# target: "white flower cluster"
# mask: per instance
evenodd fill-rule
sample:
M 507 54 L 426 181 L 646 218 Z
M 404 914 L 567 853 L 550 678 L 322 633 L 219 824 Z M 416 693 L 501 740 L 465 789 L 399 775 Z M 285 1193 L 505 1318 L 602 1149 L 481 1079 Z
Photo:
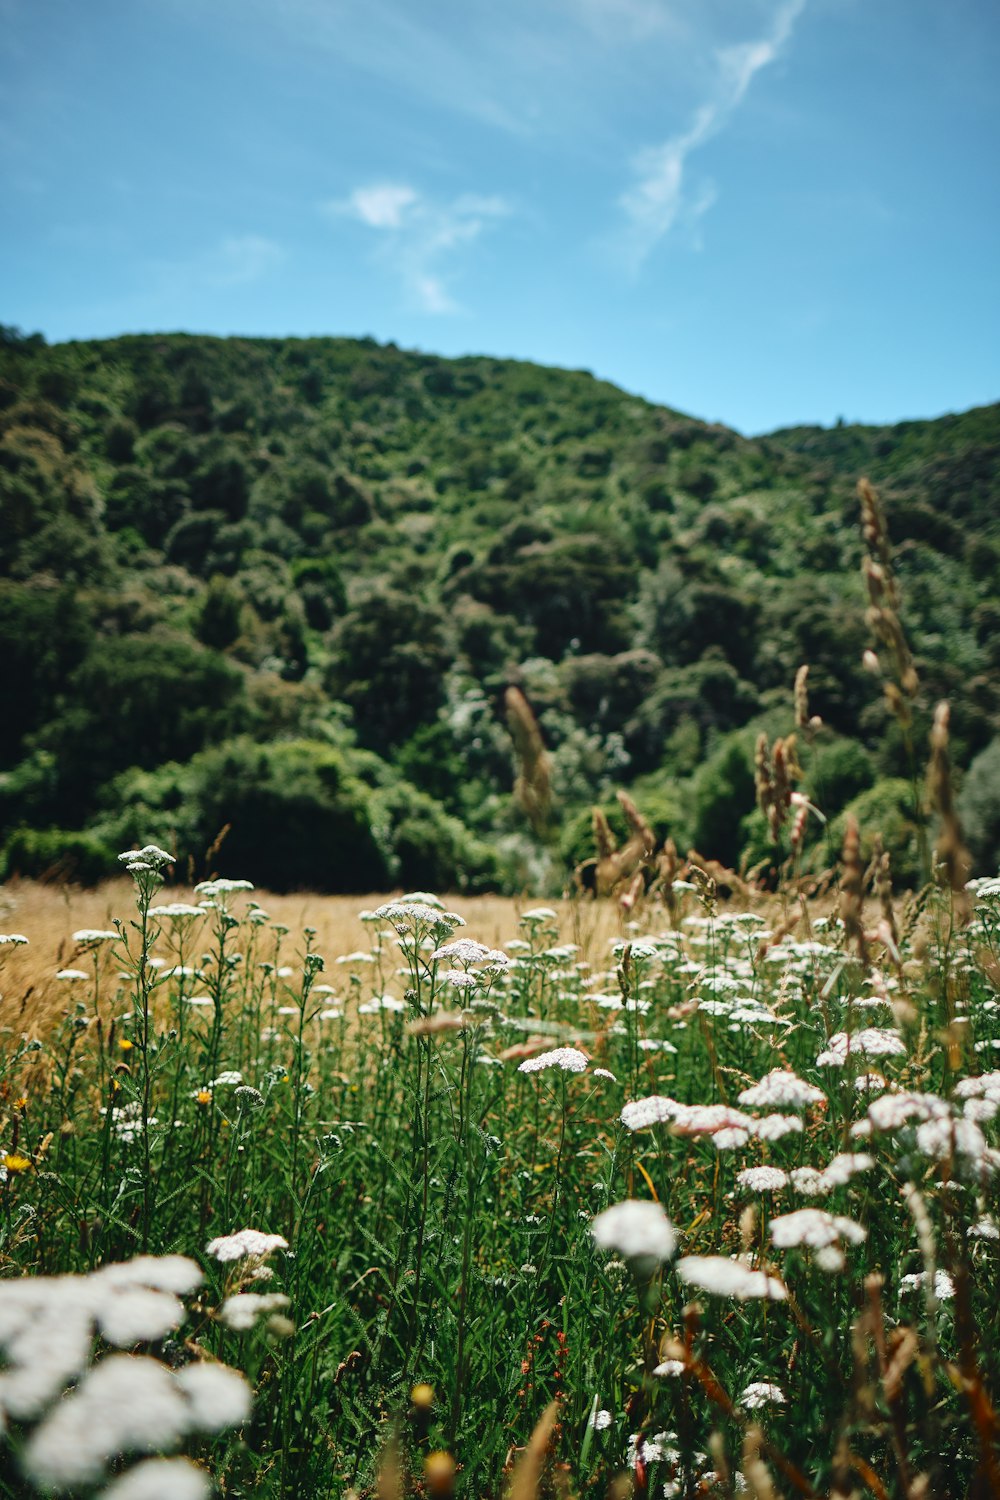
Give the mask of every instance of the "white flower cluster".
M 81 929 L 72 934 L 74 942 L 81 945 L 95 945 L 105 942 L 116 942 L 120 936 L 115 930 L 99 929 Z
M 407 898 L 383 904 L 371 913 L 364 913 L 364 919 L 389 922 L 401 936 L 406 935 L 413 929 L 422 927 L 452 929 L 465 926 L 465 921 L 459 914 L 445 910 L 435 897 L 433 906 L 427 898 L 427 893 L 415 893 L 424 899 Z
M 214 1433 L 240 1425 L 250 1416 L 251 1392 L 241 1373 L 216 1363 L 193 1363 L 175 1371 L 149 1356 L 109 1355 L 87 1371 L 75 1389 L 55 1406 L 28 1439 L 21 1462 L 36 1484 L 52 1489 L 95 1483 L 104 1475 L 109 1461 L 120 1455 L 141 1452 L 165 1453 L 178 1447 L 188 1436 Z
M 718 1151 L 744 1146 L 753 1136 L 765 1142 L 777 1140 L 789 1133 L 803 1131 L 802 1121 L 798 1116 L 774 1115 L 758 1119 L 728 1105 L 684 1105 L 668 1096 L 654 1095 L 625 1104 L 620 1117 L 624 1126 L 632 1132 L 662 1123 L 668 1123 L 677 1134 L 690 1136 L 709 1135 Z
M 206 1253 L 222 1263 L 227 1263 L 245 1259 L 259 1259 L 267 1256 L 277 1249 L 288 1249 L 288 1241 L 279 1234 L 269 1234 L 254 1229 L 246 1228 L 228 1235 L 215 1238 L 206 1246 Z
M 667 1260 L 675 1253 L 677 1240 L 674 1227 L 659 1203 L 630 1199 L 613 1205 L 594 1218 L 591 1224 L 591 1232 L 596 1244 L 603 1249 L 615 1251 L 640 1268 L 651 1270 L 656 1263 Z
M 126 851 L 118 855 L 119 862 L 123 864 L 127 872 L 137 877 L 150 872 L 159 874 L 168 866 L 175 862 L 175 856 L 154 845 L 149 845 L 137 851 Z
M 781 1387 L 772 1382 L 764 1381 L 756 1381 L 747 1385 L 740 1396 L 738 1404 L 745 1410 L 756 1410 L 768 1405 L 784 1405 L 786 1400 L 784 1393 Z
M 867 1237 L 867 1230 L 850 1218 L 840 1215 L 833 1215 L 824 1210 L 813 1208 L 805 1208 L 773 1219 L 770 1226 L 770 1237 L 776 1248 L 805 1247 L 819 1249 L 843 1241 L 856 1245 L 862 1243 Z
M 789 1174 L 792 1185 L 802 1196 L 825 1196 L 850 1182 L 854 1176 L 872 1169 L 875 1165 L 875 1160 L 869 1153 L 838 1153 L 823 1170 L 806 1166 L 793 1169 Z
M 186 1312 L 181 1297 L 195 1290 L 203 1276 L 196 1262 L 176 1254 L 109 1264 L 88 1275 L 29 1277 L 0 1282 L 0 1347 L 4 1367 L 0 1375 L 0 1410 L 5 1420 L 35 1425 L 23 1448 L 21 1461 L 28 1478 L 45 1489 L 93 1485 L 105 1476 L 108 1462 L 124 1454 L 171 1451 L 189 1434 L 211 1433 L 242 1423 L 250 1412 L 251 1392 L 240 1374 L 219 1364 L 193 1364 L 175 1372 L 151 1357 L 114 1352 L 90 1366 L 95 1335 L 118 1351 L 163 1338 L 178 1328 Z M 128 1472 L 106 1492 L 117 1500 L 135 1500 L 168 1493 L 179 1500 L 194 1500 L 207 1493 L 207 1480 L 183 1461 L 168 1465 L 143 1464 Z
M 576 1047 L 559 1047 L 520 1062 L 517 1072 L 534 1073 L 556 1068 L 566 1072 L 581 1073 L 586 1070 L 588 1062 L 586 1055 Z
M 510 961 L 506 953 L 498 949 L 492 949 L 468 937 L 462 937 L 437 948 L 431 955 L 432 960 L 448 959 L 453 964 L 470 965 L 485 965 L 499 969 L 506 969 L 509 965 Z
M 888 1028 L 867 1027 L 853 1033 L 839 1032 L 830 1037 L 826 1048 L 816 1058 L 817 1066 L 843 1067 L 851 1056 L 871 1057 L 906 1054 L 906 1047 L 898 1033 Z
M 789 1179 L 786 1171 L 767 1165 L 763 1165 L 742 1170 L 736 1176 L 737 1185 L 753 1192 L 779 1191 L 787 1185 Z
M 241 1292 L 226 1298 L 219 1311 L 219 1321 L 230 1330 L 241 1332 L 252 1330 L 261 1318 L 287 1309 L 290 1304 L 288 1296 L 281 1293 L 261 1293 Z
M 0 934 L 0 946 L 17 946 L 28 945 L 28 938 L 22 934 L 16 933 L 8 934 Z
M 775 1068 L 756 1084 L 739 1093 L 738 1103 L 754 1108 L 767 1108 L 773 1106 L 801 1109 L 810 1104 L 822 1102 L 825 1096 L 822 1090 L 801 1079 L 791 1070 Z
M 954 1299 L 955 1289 L 953 1278 L 947 1271 L 940 1269 L 934 1270 L 933 1287 L 935 1297 L 941 1301 Z M 906 1274 L 900 1279 L 899 1290 L 901 1294 L 924 1287 L 927 1281 L 927 1272 L 922 1272 Z
M 198 883 L 195 887 L 195 893 L 209 901 L 213 901 L 222 896 L 252 891 L 254 887 L 253 883 L 246 879 L 216 878 Z
M 678 1261 L 676 1268 L 678 1278 L 714 1296 L 731 1297 L 741 1301 L 753 1299 L 782 1300 L 787 1299 L 787 1290 L 781 1281 L 738 1260 L 719 1255 L 705 1256 L 687 1256 Z

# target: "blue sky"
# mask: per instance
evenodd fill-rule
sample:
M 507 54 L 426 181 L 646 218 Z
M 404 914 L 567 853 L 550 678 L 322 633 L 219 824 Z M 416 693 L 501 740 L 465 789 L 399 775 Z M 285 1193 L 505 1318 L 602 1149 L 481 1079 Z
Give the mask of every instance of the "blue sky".
M 0 319 L 57 340 L 156 330 L 259 334 L 359 334 L 446 354 L 484 352 L 591 370 L 651 399 L 755 433 L 799 421 L 886 421 L 958 410 L 1000 398 L 1000 171 L 1000 8 L 984 0 L 0 0 Z

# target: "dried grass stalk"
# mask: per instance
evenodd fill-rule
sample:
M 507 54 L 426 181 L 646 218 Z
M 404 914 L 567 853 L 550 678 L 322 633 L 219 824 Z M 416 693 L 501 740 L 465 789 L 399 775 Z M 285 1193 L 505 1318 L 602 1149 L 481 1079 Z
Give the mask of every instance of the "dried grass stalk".
M 547 824 L 552 798 L 550 763 L 536 717 L 521 689 L 512 685 L 506 689 L 504 699 L 507 722 L 513 740 L 518 769 L 514 787 L 515 798 L 528 818 L 536 833 L 543 833 Z
M 886 648 L 893 670 L 893 679 L 884 680 L 883 688 L 887 704 L 905 731 L 909 731 L 912 719 L 911 705 L 918 691 L 919 681 L 900 619 L 900 596 L 892 565 L 888 531 L 878 495 L 867 479 L 862 479 L 858 486 L 863 537 L 867 551 L 862 564 L 869 604 L 866 613 L 866 620 L 877 643 Z M 881 669 L 881 663 L 876 657 L 875 670 Z
M 930 738 L 931 756 L 928 772 L 928 783 L 931 802 L 938 813 L 941 821 L 935 852 L 935 863 L 943 884 L 950 887 L 953 898 L 953 909 L 958 920 L 964 924 L 971 918 L 971 905 L 966 886 L 972 867 L 971 858 L 965 846 L 954 800 L 950 769 L 949 738 L 950 706 L 943 700 L 936 706 Z
M 507 1500 L 538 1500 L 543 1469 L 558 1416 L 558 1401 L 553 1401 L 545 1408 L 526 1445 L 515 1463 L 509 1484 Z
M 857 822 L 853 815 L 847 815 L 841 858 L 842 872 L 840 886 L 840 912 L 848 942 L 856 943 L 859 958 L 865 967 L 869 967 L 869 957 L 863 922 L 863 870 L 860 848 L 860 836 Z

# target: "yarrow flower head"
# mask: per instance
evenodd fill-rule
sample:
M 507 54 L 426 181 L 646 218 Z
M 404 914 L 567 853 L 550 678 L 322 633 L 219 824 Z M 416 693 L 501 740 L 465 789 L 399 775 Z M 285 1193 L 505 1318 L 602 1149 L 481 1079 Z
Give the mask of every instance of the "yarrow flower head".
M 783 1300 L 787 1298 L 786 1288 L 781 1281 L 740 1261 L 721 1256 L 689 1256 L 681 1259 L 676 1266 L 677 1275 L 682 1281 L 698 1287 L 711 1295 L 734 1298 L 741 1301 L 750 1299 Z
M 566 1072 L 581 1073 L 586 1070 L 588 1062 L 586 1055 L 575 1047 L 560 1047 L 524 1060 L 519 1066 L 517 1072 L 534 1073 L 556 1068 Z
M 492 949 L 468 937 L 462 937 L 438 947 L 431 955 L 432 960 L 448 959 L 451 964 L 472 965 L 489 964 L 498 967 L 506 967 L 510 964 L 506 953 L 500 950 Z
M 760 1381 L 747 1384 L 740 1397 L 738 1404 L 746 1410 L 755 1410 L 767 1405 L 784 1405 L 786 1399 L 782 1388 L 773 1382 Z
M 389 922 L 402 937 L 419 928 L 426 928 L 436 932 L 444 932 L 467 925 L 459 914 L 445 910 L 439 904 L 431 905 L 426 900 L 404 899 L 383 904 L 370 914 L 370 920 L 384 920 Z
M 770 1237 L 776 1248 L 804 1247 L 818 1249 L 844 1241 L 854 1244 L 862 1243 L 868 1236 L 865 1228 L 846 1216 L 834 1215 L 818 1208 L 804 1208 L 771 1220 Z
M 73 941 L 81 945 L 96 945 L 108 941 L 113 942 L 118 940 L 119 934 L 113 930 L 91 929 L 82 929 L 72 933 Z
M 738 1173 L 736 1179 L 737 1185 L 754 1192 L 779 1191 L 788 1184 L 788 1176 L 782 1169 L 764 1165 L 745 1169 Z
M 281 1293 L 261 1293 L 241 1292 L 228 1297 L 223 1303 L 219 1311 L 219 1321 L 226 1327 L 237 1332 L 245 1332 L 255 1327 L 261 1318 L 285 1310 L 290 1304 L 289 1297 Z
M 119 862 L 123 864 L 128 872 L 136 876 L 150 872 L 161 873 L 166 867 L 175 864 L 175 856 L 155 845 L 148 845 L 139 850 L 125 851 L 118 855 Z
M 905 1055 L 906 1049 L 904 1042 L 897 1032 L 885 1028 L 867 1027 L 854 1033 L 838 1032 L 830 1037 L 827 1046 L 816 1058 L 817 1066 L 843 1067 L 849 1058 L 856 1055 L 862 1057 L 898 1055 Z
M 595 1242 L 600 1248 L 617 1252 L 630 1263 L 639 1275 L 650 1276 L 658 1263 L 668 1260 L 675 1253 L 677 1241 L 674 1227 L 659 1203 L 629 1199 L 613 1205 L 595 1217 L 591 1224 L 591 1232 Z
M 280 1234 L 269 1234 L 253 1229 L 247 1228 L 229 1235 L 215 1238 L 206 1245 L 206 1253 L 222 1263 L 227 1263 L 250 1258 L 259 1259 L 267 1256 L 277 1249 L 288 1249 L 288 1241 Z
M 823 1091 L 803 1080 L 790 1070 L 778 1068 L 772 1070 L 756 1084 L 742 1091 L 738 1097 L 738 1103 L 752 1107 L 761 1108 L 776 1106 L 799 1109 L 811 1104 L 822 1102 L 825 1098 Z
M 221 896 L 254 890 L 254 884 L 248 880 L 219 877 L 198 883 L 195 888 L 195 893 L 209 900 L 213 900 Z
M 28 944 L 28 938 L 22 934 L 16 933 L 11 933 L 7 934 L 0 934 L 0 946 L 20 946 Z

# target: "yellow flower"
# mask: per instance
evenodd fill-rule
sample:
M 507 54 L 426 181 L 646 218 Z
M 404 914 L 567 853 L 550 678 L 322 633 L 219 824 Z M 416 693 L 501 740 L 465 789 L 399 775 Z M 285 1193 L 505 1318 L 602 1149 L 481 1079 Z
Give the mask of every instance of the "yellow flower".
M 30 1159 L 18 1153 L 6 1153 L 0 1159 L 7 1172 L 13 1174 L 19 1174 L 27 1172 L 32 1166 Z
M 26 1109 L 28 1101 L 27 1095 L 23 1095 L 14 1100 L 13 1107 L 16 1110 L 22 1111 Z
M 429 1408 L 434 1402 L 434 1389 L 428 1382 L 421 1382 L 413 1386 L 411 1393 L 411 1403 L 418 1408 Z
M 212 1095 L 210 1091 L 206 1089 L 200 1089 L 195 1096 L 198 1104 L 203 1106 L 211 1104 L 212 1100 Z
M 126 1053 L 134 1047 L 132 1041 L 126 1038 L 121 1038 L 118 1043 L 119 1049 Z
M 457 1464 L 452 1456 L 444 1450 L 437 1450 L 428 1454 L 424 1460 L 424 1474 L 430 1494 L 437 1497 L 450 1496 L 453 1492 Z

